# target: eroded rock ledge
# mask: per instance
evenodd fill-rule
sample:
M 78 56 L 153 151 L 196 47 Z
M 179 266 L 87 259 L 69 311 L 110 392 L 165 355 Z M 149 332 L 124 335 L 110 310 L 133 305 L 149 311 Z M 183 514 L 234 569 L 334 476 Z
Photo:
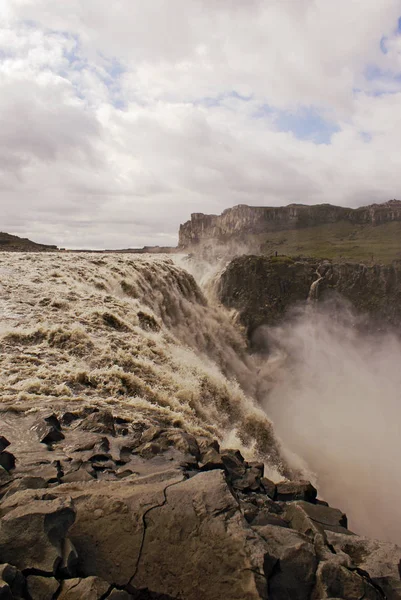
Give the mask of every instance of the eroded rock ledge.
M 243 255 L 232 260 L 221 275 L 218 288 L 219 299 L 227 308 L 235 308 L 250 337 L 256 329 L 262 325 L 274 325 L 281 322 L 290 309 L 309 300 L 322 301 L 341 297 L 346 300 L 361 318 L 366 315 L 377 328 L 385 329 L 389 327 L 401 330 L 401 264 L 368 266 L 364 264 L 350 263 L 337 263 L 325 260 L 311 259 L 294 259 L 287 257 L 267 257 L 251 255 Z
M 107 410 L 82 409 L 62 414 L 8 415 L 0 442 L 0 564 L 0 598 L 79 600 L 128 599 L 248 600 L 259 599 L 397 599 L 401 598 L 400 562 L 401 547 L 360 537 L 348 530 L 346 515 L 316 498 L 316 489 L 307 481 L 286 481 L 276 484 L 264 477 L 264 464 L 246 462 L 238 450 L 221 450 L 216 442 L 196 438 L 181 429 L 155 425 L 145 428 L 142 422 L 120 419 Z
M 346 221 L 356 224 L 366 224 L 379 225 L 383 223 L 401 220 L 401 201 L 391 200 L 387 202 L 353 209 L 326 204 L 312 205 L 293 204 L 279 207 L 255 207 L 244 205 L 238 205 L 225 210 L 221 215 L 208 215 L 201 213 L 193 213 L 190 220 L 180 226 L 179 235 L 179 247 L 184 249 L 194 247 L 203 242 L 210 241 L 225 243 L 234 238 L 238 243 L 246 234 L 255 234 L 301 228 L 342 221 Z

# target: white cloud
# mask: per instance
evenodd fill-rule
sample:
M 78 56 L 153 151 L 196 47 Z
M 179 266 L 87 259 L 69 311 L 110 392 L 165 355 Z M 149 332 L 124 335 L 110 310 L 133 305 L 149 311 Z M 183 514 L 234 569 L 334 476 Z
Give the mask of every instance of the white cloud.
M 271 204 L 329 202 L 354 206 L 401 196 L 401 159 L 398 154 L 401 123 L 400 37 L 397 29 L 401 0 L 352 2 L 321 0 L 255 0 L 245 3 L 238 0 L 186 0 L 118 1 L 92 0 L 57 3 L 52 0 L 3 0 L 0 9 L 3 26 L 0 32 L 0 228 L 65 246 L 132 246 L 153 243 L 174 244 L 179 223 L 187 219 L 191 212 L 218 212 L 236 203 Z M 326 144 L 315 143 L 312 129 L 321 129 Z M 291 111 L 286 131 L 279 131 Z M 332 124 L 323 132 L 325 118 Z

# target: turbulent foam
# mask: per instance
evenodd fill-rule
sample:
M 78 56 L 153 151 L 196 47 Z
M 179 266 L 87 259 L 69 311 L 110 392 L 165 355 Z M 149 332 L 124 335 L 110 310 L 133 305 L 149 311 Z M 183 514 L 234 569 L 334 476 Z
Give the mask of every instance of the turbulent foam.
M 56 254 L 0 254 L 1 356 L 1 393 L 3 410 L 34 410 L 44 406 L 54 408 L 80 405 L 107 406 L 121 416 L 181 427 L 199 436 L 216 437 L 221 441 L 236 439 L 250 453 L 284 470 L 270 421 L 251 399 L 255 387 L 244 339 L 234 328 L 224 310 L 209 304 L 192 276 L 167 257 L 60 253 Z

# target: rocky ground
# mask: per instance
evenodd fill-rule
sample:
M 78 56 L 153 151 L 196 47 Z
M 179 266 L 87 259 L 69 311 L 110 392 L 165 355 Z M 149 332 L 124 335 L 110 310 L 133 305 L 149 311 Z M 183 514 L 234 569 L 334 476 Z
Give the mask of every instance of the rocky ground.
M 54 413 L 3 414 L 0 443 L 0 598 L 44 600 L 140 599 L 231 600 L 275 599 L 310 600 L 342 598 L 349 600 L 401 599 L 400 559 L 401 547 L 356 536 L 347 527 L 347 518 L 342 512 L 317 499 L 315 487 L 304 481 L 275 483 L 264 477 L 263 464 L 245 461 L 238 450 L 220 450 L 218 443 L 205 438 L 197 438 L 178 427 L 144 426 L 140 420 L 120 418 L 109 411 L 83 406 L 74 411 Z

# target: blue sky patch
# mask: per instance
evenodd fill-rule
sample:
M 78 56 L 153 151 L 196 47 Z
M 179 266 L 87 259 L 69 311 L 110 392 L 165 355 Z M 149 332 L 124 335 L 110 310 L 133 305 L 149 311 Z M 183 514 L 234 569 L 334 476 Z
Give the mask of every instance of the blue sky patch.
M 333 122 L 325 119 L 319 114 L 317 110 L 311 107 L 305 107 L 294 112 L 290 111 L 280 111 L 275 114 L 274 120 L 278 129 L 282 131 L 293 133 L 298 139 L 311 141 L 318 144 L 326 144 L 330 143 L 332 135 L 340 130 L 339 126 Z
M 291 133 L 298 139 L 311 141 L 317 144 L 329 144 L 334 133 L 340 131 L 340 127 L 334 122 L 323 117 L 316 108 L 310 107 L 302 107 L 296 111 L 284 110 L 277 110 L 267 105 L 260 107 L 254 115 L 254 118 L 262 119 L 266 117 L 273 121 L 278 131 Z
M 219 106 L 224 103 L 224 100 L 231 98 L 237 99 L 246 102 L 250 101 L 252 99 L 252 95 L 248 96 L 244 96 L 240 94 L 234 90 L 220 94 L 216 96 L 206 97 L 201 98 L 192 103 L 195 105 L 199 105 L 204 106 L 208 108 L 211 108 Z

